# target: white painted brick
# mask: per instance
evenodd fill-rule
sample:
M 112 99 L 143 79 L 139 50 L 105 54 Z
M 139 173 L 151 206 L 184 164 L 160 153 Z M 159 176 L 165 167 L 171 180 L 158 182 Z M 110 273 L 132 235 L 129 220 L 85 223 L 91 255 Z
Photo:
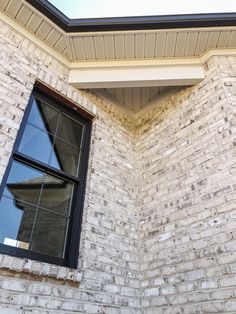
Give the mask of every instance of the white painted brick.
M 161 289 L 161 294 L 166 295 L 170 294 L 174 294 L 176 291 L 175 287 L 173 286 L 166 286 L 162 288 Z
M 221 289 L 217 290 L 211 293 L 212 300 L 213 299 L 217 299 L 219 300 L 224 299 L 222 300 L 228 299 L 232 299 L 234 296 L 234 290 L 232 289 Z
M 139 296 L 139 290 L 130 288 L 128 287 L 122 287 L 121 290 L 121 295 L 132 296 L 132 297 Z
M 216 258 L 218 263 L 221 264 L 225 264 L 232 263 L 236 261 L 236 252 L 232 252 L 230 253 L 222 254 L 220 255 Z
M 187 297 L 182 295 L 174 295 L 176 296 L 171 296 L 167 299 L 169 299 L 169 303 L 172 305 L 176 305 L 183 304 L 187 303 Z
M 201 305 L 202 313 L 225 313 L 225 307 L 223 302 L 210 302 L 212 303 L 208 302 L 210 303 L 204 303 Z
M 187 279 L 190 280 L 196 280 L 201 279 L 205 277 L 205 273 L 204 270 L 193 270 L 195 271 L 187 272 L 186 275 Z
M 236 276 L 229 276 L 231 277 L 226 277 L 222 279 L 220 279 L 220 285 L 223 287 L 231 286 L 235 286 L 236 282 Z
M 173 235 L 169 232 L 167 232 L 163 234 L 158 237 L 158 241 L 161 241 L 159 242 L 164 241 L 170 239 L 172 236 Z
M 163 277 L 158 277 L 160 278 L 155 278 L 154 281 L 154 286 L 156 286 L 165 285 L 165 281 Z
M 159 294 L 159 289 L 157 288 L 148 288 L 150 289 L 145 289 L 144 292 L 144 296 L 147 297 L 154 296 L 158 296 Z
M 214 289 L 218 287 L 218 285 L 217 280 L 204 280 L 200 282 L 199 287 L 201 289 Z
M 6 306 L 1 306 L 0 304 L 0 313 L 3 314 L 20 314 L 24 312 L 19 308 L 10 308 Z
M 193 291 L 197 289 L 197 284 L 192 282 L 184 282 L 181 284 L 177 285 L 177 287 L 180 293 L 184 292 L 188 292 Z
M 29 293 L 35 294 L 38 295 L 51 295 L 52 292 L 52 288 L 48 285 L 38 284 L 31 284 L 29 287 Z
M 120 288 L 118 286 L 112 285 L 107 285 L 104 287 L 104 291 L 105 291 L 112 294 L 114 293 L 115 294 L 119 294 L 120 292 Z
M 236 300 L 234 300 L 230 301 L 232 300 L 225 302 L 225 307 L 227 312 L 229 312 L 236 311 Z
M 21 282 L 18 280 L 10 280 L 6 279 L 4 280 L 0 280 L 0 287 L 3 289 L 13 291 L 25 292 L 27 289 L 27 284 L 25 282 Z

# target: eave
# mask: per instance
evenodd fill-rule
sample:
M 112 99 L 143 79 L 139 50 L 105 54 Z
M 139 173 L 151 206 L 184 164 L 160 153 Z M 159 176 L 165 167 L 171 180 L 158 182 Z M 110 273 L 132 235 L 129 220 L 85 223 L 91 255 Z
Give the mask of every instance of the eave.
M 69 19 L 46 0 L 1 0 L 0 5 L 0 18 L 22 34 L 52 55 L 70 69 L 68 82 L 78 89 L 86 88 L 99 89 L 106 94 L 113 97 L 116 101 L 134 111 L 138 110 L 164 92 L 166 87 L 175 86 L 193 85 L 204 78 L 202 65 L 209 56 L 219 54 L 235 54 L 236 44 L 236 13 L 188 15 L 136 17 L 111 18 L 95 19 Z

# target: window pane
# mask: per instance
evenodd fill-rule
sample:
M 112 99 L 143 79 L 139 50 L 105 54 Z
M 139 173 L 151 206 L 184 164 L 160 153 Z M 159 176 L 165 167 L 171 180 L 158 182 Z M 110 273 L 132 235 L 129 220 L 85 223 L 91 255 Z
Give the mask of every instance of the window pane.
M 47 104 L 38 100 L 34 99 L 28 120 L 28 122 L 40 128 L 46 132 L 50 133 L 55 134 L 59 115 L 59 111 Z
M 29 241 L 32 228 L 33 221 L 35 213 L 35 208 L 32 207 L 21 202 L 4 197 L 2 197 L 0 204 L 0 243 L 22 248 L 28 249 L 29 245 Z
M 40 161 L 45 163 L 49 163 L 49 159 L 53 144 L 53 137 L 46 133 L 40 130 L 39 129 L 29 125 L 26 125 L 26 126 L 21 142 L 19 149 L 20 152 Z
M 62 217 L 53 213 L 45 211 L 46 210 L 39 209 L 33 234 L 31 248 L 34 252 L 35 251 L 59 257 L 64 257 L 64 252 L 65 240 L 67 229 L 68 219 Z
M 11 168 L 4 191 L 4 195 L 27 202 L 33 204 L 37 204 L 38 202 L 44 174 L 40 171 L 32 168 L 21 163 L 16 161 L 14 161 Z
M 44 183 L 40 200 L 39 206 L 53 211 L 60 214 L 65 215 L 69 215 L 70 211 L 71 202 L 71 198 L 73 190 L 73 184 L 59 179 L 49 175 L 46 175 Z
M 60 118 L 58 131 L 57 133 L 57 137 L 58 137 L 73 145 L 74 145 L 80 149 L 82 136 L 83 130 L 83 126 L 78 122 L 77 122 L 74 120 L 63 114 L 62 114 Z
M 58 158 L 56 159 L 51 159 L 50 165 L 67 173 L 73 175 L 77 175 L 78 163 L 79 162 L 80 150 L 56 138 L 54 146 L 54 150 L 57 154 L 52 155 L 54 156 L 58 156 Z

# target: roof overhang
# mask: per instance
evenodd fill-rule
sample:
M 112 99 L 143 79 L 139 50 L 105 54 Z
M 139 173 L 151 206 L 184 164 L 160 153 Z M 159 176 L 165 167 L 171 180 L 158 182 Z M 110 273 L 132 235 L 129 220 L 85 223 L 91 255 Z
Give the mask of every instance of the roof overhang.
M 32 41 L 52 55 L 69 68 L 69 83 L 78 88 L 84 88 L 103 89 L 123 104 L 132 104 L 132 109 L 138 99 L 142 98 L 139 108 L 158 95 L 163 92 L 163 86 L 193 85 L 203 79 L 202 65 L 210 55 L 223 53 L 236 54 L 236 13 L 179 15 L 163 16 L 133 17 L 90 19 L 69 19 L 46 0 L 0 0 L 0 18 Z
M 76 62 L 92 62 L 137 60 L 151 60 L 171 58 L 184 58 L 199 57 L 211 49 L 236 48 L 236 13 L 158 16 L 134 17 L 87 19 L 69 19 L 62 13 L 46 0 L 2 0 L 0 3 L 0 10 L 21 25 L 38 39 L 45 43 L 67 59 L 69 63 Z

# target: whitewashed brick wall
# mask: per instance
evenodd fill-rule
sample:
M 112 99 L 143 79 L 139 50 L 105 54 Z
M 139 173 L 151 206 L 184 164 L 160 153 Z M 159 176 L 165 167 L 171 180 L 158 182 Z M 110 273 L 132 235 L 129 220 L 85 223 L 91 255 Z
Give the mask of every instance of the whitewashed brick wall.
M 110 314 L 125 313 L 139 313 L 140 294 L 139 262 L 136 209 L 134 205 L 135 197 L 133 184 L 135 175 L 133 162 L 134 152 L 134 127 L 129 118 L 124 115 L 120 111 L 91 94 L 77 91 L 67 84 L 68 70 L 49 55 L 2 23 L 0 23 L 0 143 L 1 150 L 0 159 L 0 172 L 2 176 L 6 168 L 15 138 L 36 78 L 86 109 L 96 114 L 93 125 L 87 187 L 81 239 L 78 271 L 29 260 L 0 255 L 0 313 L 16 314 L 41 313 L 104 313 Z
M 141 275 L 142 273 L 141 290 L 141 305 L 145 314 L 168 313 L 217 313 L 236 312 L 236 278 L 235 274 L 236 256 L 236 206 L 235 202 L 236 188 L 236 115 L 236 57 L 214 57 L 205 66 L 206 79 L 199 84 L 176 93 L 145 114 L 139 116 L 136 149 L 139 160 L 138 166 L 139 174 L 138 202 L 140 209 Z
M 16 314 L 69 313 L 142 314 L 209 313 L 236 313 L 236 127 L 236 57 L 215 57 L 209 60 L 205 66 L 206 79 L 196 86 L 179 90 L 137 117 L 130 117 L 111 104 L 88 92 L 77 91 L 67 84 L 68 69 L 48 54 L 4 24 L 0 22 L 0 163 L 0 175 L 4 173 L 22 117 L 35 81 L 40 80 L 80 106 L 95 114 L 93 126 L 78 271 L 29 260 L 0 255 L 0 313 Z

